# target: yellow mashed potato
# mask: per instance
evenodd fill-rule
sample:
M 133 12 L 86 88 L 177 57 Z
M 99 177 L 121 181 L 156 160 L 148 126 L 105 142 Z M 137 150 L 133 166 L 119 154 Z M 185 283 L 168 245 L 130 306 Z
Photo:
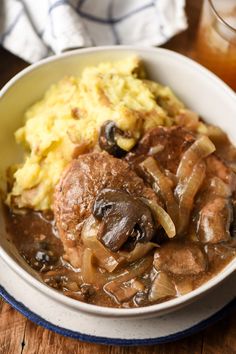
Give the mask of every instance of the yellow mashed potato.
M 24 119 L 25 123 L 23 127 L 16 131 L 15 135 L 17 143 L 23 144 L 26 152 L 25 160 L 22 165 L 17 167 L 13 176 L 14 181 L 12 189 L 7 198 L 7 204 L 21 208 L 28 207 L 37 210 L 45 210 L 52 208 L 53 194 L 54 188 L 60 177 L 63 170 L 73 157 L 83 152 L 90 151 L 97 146 L 99 131 L 102 124 L 108 120 L 114 121 L 120 129 L 129 132 L 131 138 L 122 140 L 118 143 L 122 148 L 128 151 L 134 146 L 136 142 L 148 129 L 160 125 L 169 126 L 173 124 L 175 116 L 181 112 L 183 105 L 174 95 L 170 89 L 145 79 L 146 75 L 143 67 L 137 57 L 130 57 L 123 61 L 111 63 L 102 63 L 95 67 L 86 67 L 80 77 L 66 77 L 56 84 L 49 88 L 42 100 L 36 103 L 26 111 Z

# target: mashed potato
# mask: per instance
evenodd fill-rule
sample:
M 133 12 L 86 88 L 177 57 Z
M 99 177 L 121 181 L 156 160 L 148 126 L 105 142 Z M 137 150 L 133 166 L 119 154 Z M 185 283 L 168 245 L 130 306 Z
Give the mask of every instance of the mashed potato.
M 123 149 L 130 150 L 136 142 L 148 129 L 160 125 L 169 126 L 173 124 L 173 117 L 183 109 L 183 105 L 173 94 L 170 89 L 145 79 L 145 72 L 137 57 L 132 57 L 119 62 L 109 63 L 102 63 L 95 67 L 88 67 L 82 72 L 81 77 L 65 77 L 58 83 L 52 86 L 46 93 L 43 99 L 29 108 L 25 115 L 25 125 L 15 132 L 16 142 L 25 145 L 26 154 L 24 163 L 16 169 L 13 177 L 14 182 L 12 189 L 7 198 L 7 204 L 21 208 L 28 207 L 37 210 L 51 209 L 54 187 L 60 177 L 63 170 L 71 159 L 79 154 L 96 148 L 100 127 L 107 120 L 113 120 L 121 130 L 128 131 L 131 137 L 121 142 Z

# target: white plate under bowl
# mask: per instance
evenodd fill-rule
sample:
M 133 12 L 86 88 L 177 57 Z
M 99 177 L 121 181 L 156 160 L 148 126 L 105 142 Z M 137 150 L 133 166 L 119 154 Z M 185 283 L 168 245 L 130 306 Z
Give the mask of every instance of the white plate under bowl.
M 84 341 L 93 343 L 111 345 L 150 345 L 164 343 L 177 340 L 195 333 L 203 329 L 212 324 L 231 312 L 236 309 L 236 275 L 235 273 L 229 277 L 218 287 L 207 293 L 204 297 L 185 307 L 171 314 L 156 318 L 148 319 L 115 319 L 98 317 L 79 312 L 75 309 L 66 307 L 61 303 L 55 301 L 33 287 L 32 287 L 18 275 L 0 258 L 0 295 L 18 311 L 35 323 L 59 334 Z
M 22 115 L 30 105 L 41 98 L 47 88 L 65 75 L 79 75 L 86 66 L 109 60 L 110 61 L 119 60 L 135 54 L 144 60 L 149 76 L 154 80 L 170 86 L 185 103 L 189 107 L 197 112 L 210 123 L 218 125 L 227 132 L 232 140 L 236 142 L 236 127 L 235 123 L 236 111 L 236 94 L 213 74 L 198 64 L 181 55 L 164 49 L 127 46 L 91 48 L 69 52 L 62 55 L 49 58 L 27 68 L 13 78 L 0 92 L 0 148 L 1 152 L 0 167 L 0 184 L 5 174 L 6 167 L 18 161 L 20 149 L 14 141 L 14 132 L 22 123 Z M 59 308 L 64 310 L 63 314 L 70 314 L 86 322 L 87 314 L 106 317 L 102 319 L 94 318 L 92 322 L 103 329 L 106 323 L 107 333 L 111 332 L 111 337 L 116 338 L 116 331 L 126 338 L 123 329 L 127 327 L 126 322 L 132 324 L 128 329 L 128 335 L 135 332 L 132 328 L 138 330 L 139 323 L 148 323 L 137 319 L 163 315 L 176 310 L 183 306 L 188 306 L 189 315 L 192 319 L 192 309 L 197 305 L 201 307 L 200 297 L 217 285 L 233 272 L 236 268 L 236 259 L 232 260 L 220 273 L 198 288 L 187 294 L 169 301 L 146 307 L 127 309 L 120 309 L 106 308 L 80 302 L 67 297 L 43 284 L 22 260 L 12 245 L 7 240 L 7 235 L 4 225 L 3 214 L 0 209 L 0 255 L 12 270 L 18 274 L 15 283 L 10 279 L 11 284 L 15 284 L 17 288 L 13 291 L 9 288 L 9 293 L 29 307 L 35 299 L 40 298 L 47 309 L 45 316 L 40 315 L 39 308 L 31 308 L 34 312 L 50 322 L 50 316 L 60 316 Z M 159 327 L 149 328 L 153 338 L 156 338 L 156 328 L 162 328 L 156 319 L 148 321 L 153 325 L 156 320 Z M 19 285 L 22 277 L 29 285 L 27 294 L 22 283 L 23 289 Z M 212 313 L 204 314 L 205 318 L 210 316 L 229 301 L 224 301 Z M 192 326 L 192 324 L 183 324 L 182 331 Z M 136 322 L 129 322 L 123 318 L 131 319 L 136 317 Z M 76 331 L 80 331 L 74 322 L 75 327 L 69 329 Z M 231 293 L 235 286 L 224 290 Z M 104 336 L 106 332 L 93 334 L 98 336 Z M 111 328 L 111 321 L 118 325 Z M 217 288 L 216 295 L 218 290 L 222 294 L 222 288 Z M 81 327 L 81 334 L 87 331 Z M 193 301 L 199 301 L 191 305 L 187 305 Z M 168 321 L 169 314 L 167 320 L 163 317 L 162 322 Z M 197 323 L 204 318 L 197 319 Z M 52 307 L 46 306 L 47 302 Z M 112 320 L 107 317 L 117 318 Z M 1 284 L 8 290 L 7 286 Z M 179 332 L 179 322 L 177 328 Z M 96 331 L 100 331 L 99 327 Z

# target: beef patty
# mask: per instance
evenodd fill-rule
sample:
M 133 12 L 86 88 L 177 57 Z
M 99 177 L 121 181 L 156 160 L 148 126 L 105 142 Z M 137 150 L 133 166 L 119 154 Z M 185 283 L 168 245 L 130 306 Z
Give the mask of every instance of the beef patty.
M 84 222 L 91 215 L 95 199 L 99 192 L 104 189 L 111 189 L 122 190 L 135 197 L 144 197 L 148 199 L 157 201 L 157 197 L 152 189 L 146 186 L 141 178 L 137 176 L 135 172 L 131 170 L 127 162 L 121 160 L 113 157 L 105 152 L 96 152 L 83 155 L 72 161 L 62 176 L 55 190 L 54 203 L 54 211 L 56 223 L 65 251 L 67 257 L 71 264 L 76 267 L 80 266 L 81 250 L 82 245 L 81 236 L 81 232 Z

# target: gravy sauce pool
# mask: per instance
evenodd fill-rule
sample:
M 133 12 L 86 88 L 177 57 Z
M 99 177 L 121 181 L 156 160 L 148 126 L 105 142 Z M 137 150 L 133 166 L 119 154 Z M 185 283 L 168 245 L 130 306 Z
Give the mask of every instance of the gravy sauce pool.
M 151 304 L 165 301 L 174 297 L 182 295 L 196 288 L 211 278 L 216 274 L 227 264 L 232 260 L 236 253 L 236 241 L 233 237 L 230 242 L 213 245 L 206 245 L 204 249 L 208 257 L 208 266 L 207 271 L 197 275 L 169 275 L 175 285 L 176 291 L 175 296 L 167 296 L 158 301 L 152 302 L 148 301 L 148 293 L 150 290 L 151 283 L 156 274 L 151 262 L 149 266 L 142 276 L 137 278 L 137 286 L 142 285 L 136 295 L 126 301 L 120 302 L 113 296 L 106 291 L 106 286 L 98 287 L 83 283 L 80 269 L 75 269 L 62 257 L 63 253 L 63 245 L 57 234 L 52 213 L 45 213 L 28 211 L 23 214 L 14 214 L 9 208 L 5 207 L 6 229 L 12 241 L 25 261 L 39 274 L 41 278 L 47 285 L 64 293 L 65 295 L 81 301 L 102 306 L 113 307 L 135 307 L 151 305 Z M 150 254 L 151 260 L 153 257 L 153 253 L 151 250 Z M 185 241 L 189 244 L 195 244 L 191 241 Z M 130 266 L 126 266 L 126 271 L 129 271 Z M 101 274 L 104 272 L 100 269 Z M 181 241 L 182 246 L 184 241 Z

